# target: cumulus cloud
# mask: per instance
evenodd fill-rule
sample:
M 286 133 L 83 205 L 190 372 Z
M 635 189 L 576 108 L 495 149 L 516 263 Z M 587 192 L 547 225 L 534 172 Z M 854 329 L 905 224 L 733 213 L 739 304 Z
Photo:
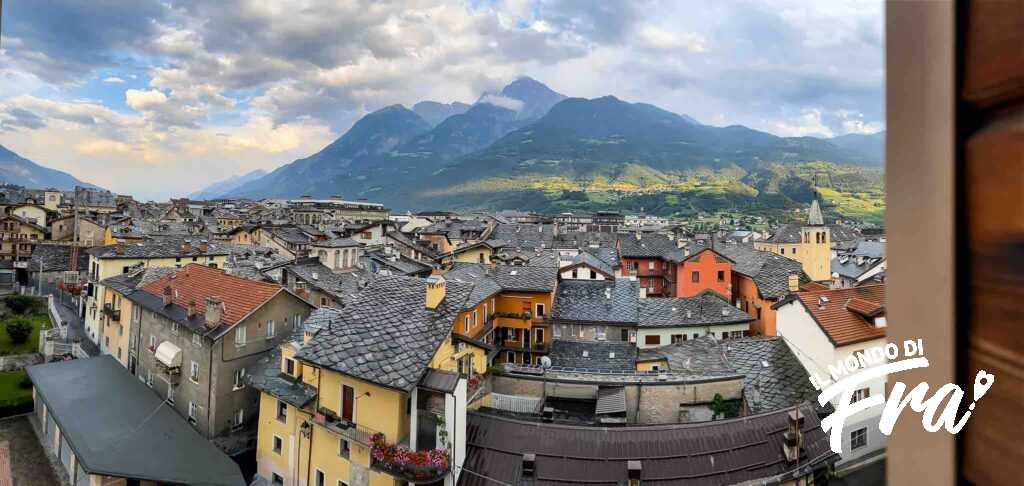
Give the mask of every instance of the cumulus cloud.
M 365 1 L 308 0 L 299 3 L 241 0 L 102 0 L 86 4 L 72 0 L 52 0 L 46 9 L 18 1 L 5 10 L 4 49 L 0 51 L 0 143 L 19 147 L 44 164 L 74 168 L 104 161 L 128 171 L 109 181 L 111 189 L 132 193 L 158 166 L 169 182 L 161 191 L 194 189 L 203 182 L 196 171 L 218 178 L 257 168 L 270 168 L 318 150 L 364 114 L 390 104 L 428 100 L 468 102 L 495 91 L 519 75 L 529 75 L 570 96 L 594 97 L 613 94 L 627 100 L 646 102 L 717 124 L 742 124 L 781 135 L 836 135 L 884 130 L 882 2 L 807 2 L 800 0 L 738 0 L 697 5 L 663 0 L 498 0 L 490 2 L 461 2 L 454 0 Z M 76 100 L 96 95 L 81 90 L 95 80 L 113 87 L 130 79 L 133 85 L 117 103 Z M 512 100 L 490 96 L 485 102 L 514 109 Z

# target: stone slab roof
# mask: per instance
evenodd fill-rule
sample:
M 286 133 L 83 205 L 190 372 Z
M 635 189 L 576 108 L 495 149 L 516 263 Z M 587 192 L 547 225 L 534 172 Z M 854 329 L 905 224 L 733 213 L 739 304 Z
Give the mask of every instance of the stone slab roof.
M 564 368 L 578 368 L 592 370 L 636 371 L 637 347 L 630 342 L 610 341 L 601 342 L 563 339 L 556 339 L 551 342 L 548 356 L 551 360 L 553 366 Z
M 555 297 L 552 314 L 553 320 L 616 323 L 627 325 L 636 325 L 639 321 L 639 285 L 636 281 L 625 279 L 618 279 L 609 281 L 566 280 L 561 282 Z
M 712 291 L 708 290 L 692 297 L 656 298 L 640 299 L 639 327 L 680 327 L 746 323 L 754 320 L 751 316 L 732 305 L 722 296 Z

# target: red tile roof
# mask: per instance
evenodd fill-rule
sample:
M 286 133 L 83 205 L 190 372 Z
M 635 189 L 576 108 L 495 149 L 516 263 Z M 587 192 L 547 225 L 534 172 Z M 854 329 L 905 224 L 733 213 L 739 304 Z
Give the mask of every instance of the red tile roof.
M 222 323 L 229 326 L 234 324 L 269 300 L 283 288 L 279 285 L 228 275 L 224 271 L 197 264 L 190 264 L 177 271 L 153 281 L 143 286 L 142 290 L 159 297 L 163 296 L 165 287 L 170 286 L 174 292 L 173 303 L 187 308 L 190 302 L 195 302 L 200 315 L 206 311 L 206 298 L 212 296 L 220 298 L 224 304 L 224 312 L 222 316 Z
M 885 297 L 885 285 L 871 285 L 846 289 L 835 289 L 805 292 L 795 294 L 829 338 L 835 345 L 840 346 L 885 337 L 887 328 L 875 327 L 860 310 L 868 310 L 867 315 L 872 315 L 875 310 L 884 313 Z M 828 300 L 823 302 L 822 297 Z

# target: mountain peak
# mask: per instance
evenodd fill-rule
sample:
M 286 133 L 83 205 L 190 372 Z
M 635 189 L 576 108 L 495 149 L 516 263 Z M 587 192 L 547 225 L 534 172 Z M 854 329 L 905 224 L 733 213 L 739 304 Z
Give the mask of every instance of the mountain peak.
M 567 97 L 553 90 L 546 85 L 532 78 L 525 76 L 520 76 L 503 88 L 499 94 L 484 93 L 479 102 L 488 103 L 510 109 L 517 113 L 516 118 L 520 120 L 530 120 L 537 119 L 545 115 L 553 106 Z

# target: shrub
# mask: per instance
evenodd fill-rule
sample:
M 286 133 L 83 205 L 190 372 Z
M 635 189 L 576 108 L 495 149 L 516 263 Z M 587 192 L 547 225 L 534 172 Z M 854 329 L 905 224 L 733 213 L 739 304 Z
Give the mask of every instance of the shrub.
M 28 389 L 32 388 L 33 384 L 30 378 L 26 375 L 21 378 L 18 383 L 19 388 L 24 389 Z
M 12 295 L 5 298 L 5 303 L 9 309 L 10 309 L 16 314 L 24 314 L 35 306 L 36 301 L 33 297 L 21 295 Z
M 6 331 L 13 344 L 24 344 L 28 339 L 33 329 L 32 323 L 24 319 L 18 319 L 8 323 L 6 327 Z

